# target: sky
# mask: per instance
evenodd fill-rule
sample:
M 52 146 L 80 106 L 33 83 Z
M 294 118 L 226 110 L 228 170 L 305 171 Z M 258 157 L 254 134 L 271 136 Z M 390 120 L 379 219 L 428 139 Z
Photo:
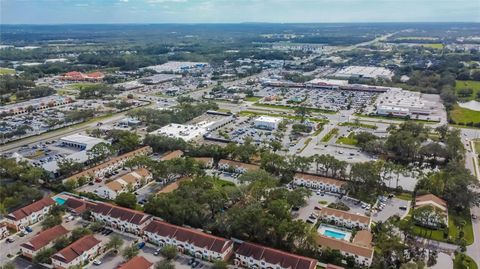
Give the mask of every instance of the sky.
M 0 0 L 0 24 L 81 24 L 104 23 L 229 23 L 252 22 L 302 23 L 315 22 L 480 22 L 480 0 Z

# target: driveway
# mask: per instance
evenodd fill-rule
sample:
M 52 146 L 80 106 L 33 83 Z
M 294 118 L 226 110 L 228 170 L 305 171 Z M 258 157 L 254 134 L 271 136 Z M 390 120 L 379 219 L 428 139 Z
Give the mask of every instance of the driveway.
M 479 221 L 480 215 L 480 207 L 472 207 L 471 209 L 471 213 L 477 216 L 477 219 L 473 220 L 472 218 L 472 225 L 474 236 L 474 243 L 471 245 L 467 246 L 467 252 L 466 250 L 467 255 L 471 257 L 479 266 L 480 264 L 480 219 Z

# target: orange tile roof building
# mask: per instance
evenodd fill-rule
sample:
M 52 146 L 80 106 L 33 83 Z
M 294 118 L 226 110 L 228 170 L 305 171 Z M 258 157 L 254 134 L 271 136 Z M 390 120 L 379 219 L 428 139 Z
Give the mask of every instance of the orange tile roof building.
M 16 230 L 20 230 L 30 225 L 38 222 L 42 220 L 56 202 L 52 198 L 48 197 L 44 197 L 44 198 L 31 204 L 17 210 L 11 213 L 6 216 L 6 222 L 8 226 Z
M 315 269 L 317 265 L 318 261 L 314 259 L 286 252 L 252 243 L 243 242 L 236 251 L 234 261 L 235 265 L 250 268 L 263 268 L 286 269 Z
M 102 245 L 101 241 L 96 238 L 92 235 L 86 235 L 65 248 L 61 250 L 52 256 L 52 264 L 55 269 L 66 269 L 72 266 L 82 264 L 88 261 L 92 258 L 98 255 L 102 249 Z
M 370 267 L 373 259 L 374 250 L 371 245 L 367 246 L 364 245 L 364 242 L 367 242 L 366 235 L 362 233 L 361 235 L 361 239 L 356 239 L 357 235 L 353 240 L 353 243 L 348 241 L 340 240 L 325 236 L 321 235 L 317 235 L 317 244 L 321 247 L 328 248 L 340 251 L 342 255 L 354 257 L 356 263 L 363 266 Z M 360 245 L 356 243 L 361 242 Z M 367 231 L 363 232 L 371 233 Z
M 58 225 L 43 231 L 38 234 L 29 241 L 20 245 L 20 248 L 22 255 L 31 259 L 40 251 L 52 245 L 55 240 L 59 238 L 68 234 L 70 232 L 66 228 L 61 225 Z
M 136 256 L 131 259 L 119 267 L 117 268 L 120 269 L 153 269 L 154 267 L 153 263 L 152 263 L 143 257 L 141 256 Z
M 235 170 L 236 173 L 243 173 L 249 171 L 254 171 L 260 169 L 259 165 L 249 164 L 246 163 L 230 160 L 223 159 L 219 161 L 218 165 L 218 169 L 221 170 L 227 170 L 231 169 Z
M 146 239 L 150 242 L 160 246 L 171 245 L 176 246 L 179 252 L 191 255 L 200 258 L 212 261 L 218 259 L 227 261 L 233 252 L 233 241 L 201 232 L 197 230 L 174 225 L 158 220 L 154 220 L 145 228 L 144 233 Z
M 61 80 L 74 81 L 101 81 L 106 76 L 101 72 L 93 72 L 84 74 L 84 73 L 76 71 L 66 72 L 63 76 L 60 77 Z

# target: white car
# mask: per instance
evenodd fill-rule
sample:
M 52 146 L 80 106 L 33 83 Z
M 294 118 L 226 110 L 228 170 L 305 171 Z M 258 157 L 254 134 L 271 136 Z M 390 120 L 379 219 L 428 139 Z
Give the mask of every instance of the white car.
M 99 260 L 94 260 L 93 263 L 94 265 L 98 265 L 97 266 L 102 264 L 103 263 Z

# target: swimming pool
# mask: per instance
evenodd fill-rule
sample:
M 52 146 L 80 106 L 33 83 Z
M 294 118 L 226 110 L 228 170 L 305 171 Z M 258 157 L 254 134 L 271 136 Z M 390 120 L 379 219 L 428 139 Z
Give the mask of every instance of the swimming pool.
M 337 227 L 330 225 L 325 224 L 321 224 L 318 229 L 317 232 L 322 235 L 339 240 L 343 240 L 348 241 L 350 240 L 352 235 L 350 231 Z
M 345 233 L 338 232 L 327 229 L 326 228 L 323 234 L 323 235 L 337 239 L 341 240 L 345 240 L 344 239 L 346 235 Z
M 62 198 L 58 197 L 57 197 L 53 200 L 55 200 L 57 204 L 62 205 L 66 202 L 66 200 Z

